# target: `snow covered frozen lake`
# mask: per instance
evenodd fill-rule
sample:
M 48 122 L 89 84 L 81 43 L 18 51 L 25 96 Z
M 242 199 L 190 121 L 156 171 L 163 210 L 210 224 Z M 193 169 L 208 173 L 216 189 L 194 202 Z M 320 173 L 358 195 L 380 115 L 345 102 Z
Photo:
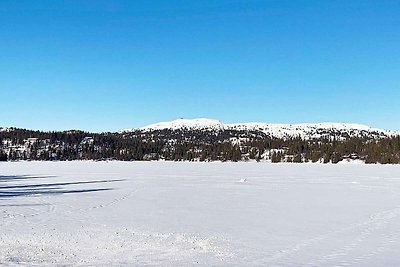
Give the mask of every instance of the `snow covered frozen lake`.
M 343 164 L 335 165 L 305 164 L 140 162 L 9 162 L 0 164 L 0 265 L 9 266 L 21 265 L 32 266 L 64 265 L 69 266 L 210 266 L 400 266 L 400 166 L 364 165 Z

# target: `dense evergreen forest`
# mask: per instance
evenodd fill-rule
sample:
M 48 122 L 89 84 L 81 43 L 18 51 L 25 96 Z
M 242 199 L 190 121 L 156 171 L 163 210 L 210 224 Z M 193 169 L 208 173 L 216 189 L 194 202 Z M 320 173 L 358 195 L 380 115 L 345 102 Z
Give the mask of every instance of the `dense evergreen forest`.
M 126 133 L 90 133 L 79 131 L 57 132 L 44 132 L 19 129 L 0 130 L 0 161 L 29 160 L 62 160 L 119 160 L 126 161 L 139 160 L 206 161 L 241 161 L 250 160 L 278 162 L 309 162 L 336 163 L 343 160 L 358 159 L 363 160 L 367 163 L 400 164 L 400 136 L 381 138 L 376 138 L 368 136 L 354 137 L 348 136 L 344 138 L 334 133 L 321 138 L 307 139 L 298 137 L 284 138 L 278 138 L 272 137 L 259 131 L 251 131 L 229 130 L 216 132 L 212 131 L 190 131 L 178 130 L 134 131 Z

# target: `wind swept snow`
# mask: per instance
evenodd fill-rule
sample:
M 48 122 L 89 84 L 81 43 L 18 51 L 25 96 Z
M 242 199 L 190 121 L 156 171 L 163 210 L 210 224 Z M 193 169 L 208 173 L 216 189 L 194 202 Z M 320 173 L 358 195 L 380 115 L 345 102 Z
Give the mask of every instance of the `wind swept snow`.
M 0 265 L 53 266 L 267 266 L 400 266 L 400 228 L 400 166 L 345 164 L 336 165 L 298 164 L 147 162 L 9 162 L 0 164 Z

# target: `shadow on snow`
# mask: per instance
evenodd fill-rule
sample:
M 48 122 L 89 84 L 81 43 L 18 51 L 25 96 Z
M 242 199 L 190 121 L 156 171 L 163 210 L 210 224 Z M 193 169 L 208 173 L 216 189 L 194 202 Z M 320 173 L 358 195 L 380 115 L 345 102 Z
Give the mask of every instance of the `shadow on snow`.
M 95 185 L 101 185 L 124 181 L 120 179 L 116 180 L 106 180 L 84 181 L 68 182 L 56 183 L 18 184 L 7 184 L 6 182 L 21 181 L 33 179 L 38 179 L 51 178 L 56 176 L 27 176 L 23 175 L 21 176 L 0 176 L 0 182 L 5 182 L 5 184 L 0 185 L 0 198 L 9 198 L 25 196 L 52 195 L 85 193 L 105 191 L 113 190 L 113 188 L 105 187 L 103 186 L 99 188 Z M 76 186 L 78 185 L 91 185 L 95 188 L 71 188 L 71 186 Z
M 53 178 L 57 176 L 31 176 L 27 175 L 9 176 L 1 176 L 0 174 L 0 183 L 3 182 L 10 182 L 15 180 L 19 181 L 17 180 L 35 179 L 40 179 Z

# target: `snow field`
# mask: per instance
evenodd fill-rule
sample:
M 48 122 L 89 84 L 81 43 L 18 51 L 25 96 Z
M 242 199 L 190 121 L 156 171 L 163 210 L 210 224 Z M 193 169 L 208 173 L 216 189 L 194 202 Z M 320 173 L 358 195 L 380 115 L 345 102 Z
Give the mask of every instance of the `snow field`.
M 307 164 L 225 163 L 130 162 L 78 162 L 9 162 L 0 164 L 0 265 L 5 266 L 104 266 L 295 266 L 394 266 L 400 264 L 400 228 L 400 166 L 349 164 L 331 165 Z

